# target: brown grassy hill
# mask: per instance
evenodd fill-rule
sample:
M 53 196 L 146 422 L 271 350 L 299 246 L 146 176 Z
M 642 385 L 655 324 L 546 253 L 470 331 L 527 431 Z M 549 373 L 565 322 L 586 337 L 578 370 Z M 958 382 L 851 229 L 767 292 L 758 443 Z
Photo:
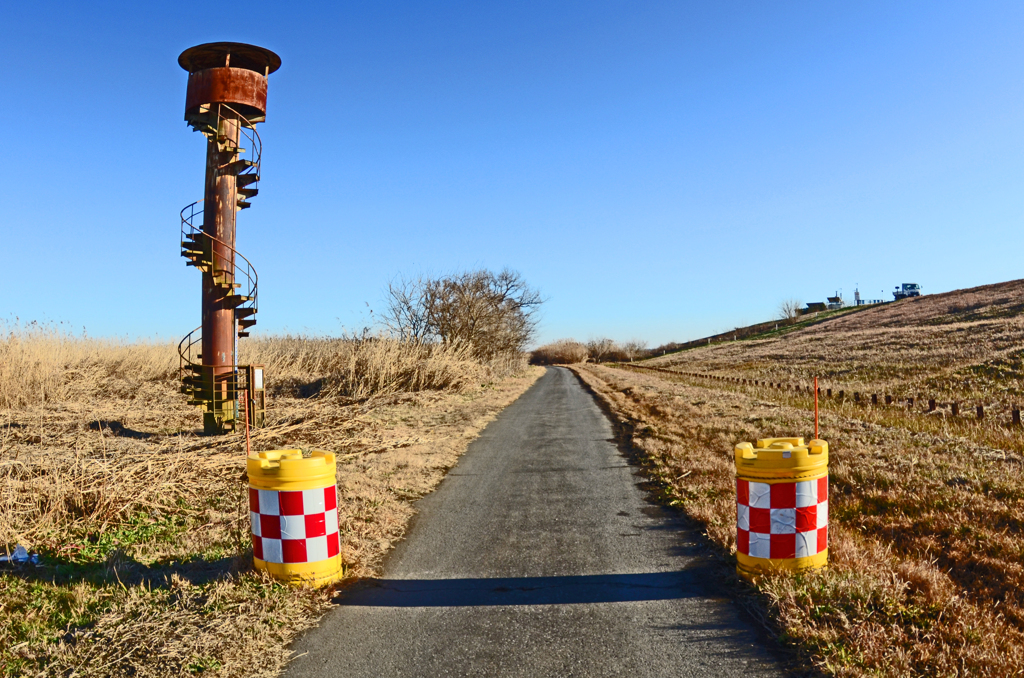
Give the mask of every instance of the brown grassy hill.
M 681 371 L 703 372 L 744 378 L 807 383 L 817 375 L 821 386 L 905 396 L 932 394 L 936 397 L 981 402 L 1009 402 L 1021 396 L 1024 373 L 1024 280 L 1019 280 L 904 300 L 844 315 L 790 331 L 773 332 L 758 338 L 710 345 L 652 359 L 644 364 Z
M 639 364 L 581 364 L 573 367 L 621 421 L 626 436 L 662 486 L 666 499 L 700 524 L 723 558 L 733 558 L 736 550 L 734 444 L 768 437 L 808 435 L 815 431 L 815 399 L 806 387 L 815 375 L 825 392 L 820 400 L 820 436 L 829 442 L 829 569 L 813 574 L 768 576 L 758 583 L 770 627 L 809 664 L 829 675 L 847 677 L 1024 676 L 1024 427 L 1013 425 L 1008 403 L 1022 404 L 1021 377 L 1024 348 L 1024 281 L 1014 281 L 811 318 L 755 337 L 686 350 Z M 855 393 L 915 397 L 915 403 L 854 398 Z M 956 414 L 951 406 L 930 409 L 920 396 L 967 405 Z M 970 405 L 986 405 L 981 421 Z M 732 379 L 696 378 L 694 373 Z

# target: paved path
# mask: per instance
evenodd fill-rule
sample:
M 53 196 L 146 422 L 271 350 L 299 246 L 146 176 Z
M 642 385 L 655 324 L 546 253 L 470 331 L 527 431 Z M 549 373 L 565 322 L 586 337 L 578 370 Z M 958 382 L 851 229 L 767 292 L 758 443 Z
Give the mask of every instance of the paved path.
M 524 677 L 671 676 L 778 676 L 782 673 L 749 624 L 731 604 L 706 588 L 708 566 L 692 531 L 643 497 L 640 474 L 615 447 L 611 425 L 571 372 L 554 367 L 482 432 L 437 491 L 417 503 L 420 513 L 406 538 L 387 561 L 382 579 L 364 581 L 342 592 L 337 608 L 292 648 L 300 655 L 288 668 L 291 677 L 364 676 L 520 676 Z

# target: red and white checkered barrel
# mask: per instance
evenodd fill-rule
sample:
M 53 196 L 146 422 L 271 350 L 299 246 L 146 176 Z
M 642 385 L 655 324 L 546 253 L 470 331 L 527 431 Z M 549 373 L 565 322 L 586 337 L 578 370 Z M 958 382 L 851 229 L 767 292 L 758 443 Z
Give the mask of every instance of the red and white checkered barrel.
M 822 567 L 827 563 L 828 539 L 828 447 L 826 441 L 814 440 L 805 445 L 802 438 L 777 438 L 759 440 L 756 447 L 747 442 L 737 445 L 735 451 L 737 474 L 737 568 L 740 574 L 748 578 L 759 573 L 782 570 L 793 571 Z
M 333 454 L 317 450 L 305 457 L 300 450 L 274 450 L 252 455 L 247 460 L 249 476 L 249 502 L 254 564 L 278 578 L 294 583 L 317 586 L 333 582 L 342 576 L 337 506 L 336 463 Z

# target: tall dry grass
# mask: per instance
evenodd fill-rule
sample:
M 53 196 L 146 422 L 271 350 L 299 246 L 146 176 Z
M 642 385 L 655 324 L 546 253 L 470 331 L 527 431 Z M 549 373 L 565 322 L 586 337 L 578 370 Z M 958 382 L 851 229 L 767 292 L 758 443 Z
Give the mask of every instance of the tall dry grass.
M 470 345 L 406 341 L 385 337 L 353 338 L 315 338 L 299 336 L 256 338 L 242 346 L 240 361 L 245 362 L 261 362 L 266 364 L 268 372 L 281 386 L 301 392 L 311 386 L 326 394 L 357 398 L 432 390 L 461 390 L 471 385 L 502 378 L 523 371 L 526 359 L 520 353 L 503 354 L 486 361 L 477 359 Z
M 102 389 L 119 381 L 124 386 L 176 376 L 178 362 L 173 344 L 140 340 L 132 342 L 120 339 L 96 339 L 75 335 L 60 325 L 33 323 L 25 324 L 0 324 L 0 409 L 18 409 L 45 402 L 87 398 L 103 394 Z
M 516 352 L 502 353 L 488 360 L 477 359 L 470 345 L 404 341 L 386 337 L 334 338 L 285 335 L 260 337 L 240 343 L 240 363 L 265 363 L 269 380 L 274 380 L 277 389 L 316 386 L 312 391 L 359 399 L 402 392 L 460 389 L 522 372 L 526 365 L 526 355 Z M 23 325 L 13 324 L 0 325 L 0 410 L 16 410 L 46 402 L 57 402 L 126 394 L 146 382 L 177 380 L 179 361 L 174 343 L 142 340 L 99 339 L 75 335 L 59 325 L 32 323 Z
M 223 490 L 213 484 L 223 460 L 203 458 L 218 439 L 196 438 L 192 431 L 199 420 L 198 411 L 172 395 L 177 388 L 178 360 L 174 344 L 97 339 L 73 336 L 52 326 L 34 325 L 9 330 L 0 345 L 0 449 L 15 449 L 24 442 L 58 448 L 64 453 L 0 458 L 0 548 L 23 541 L 41 545 L 55 544 L 70 530 L 80 532 L 114 522 L 143 508 L 172 509 L 198 491 Z M 384 338 L 316 338 L 285 336 L 260 338 L 243 343 L 240 360 L 265 364 L 270 393 L 307 400 L 310 413 L 325 399 L 344 402 L 398 394 L 433 391 L 457 393 L 522 372 L 526 367 L 524 355 L 502 355 L 482 363 L 467 346 L 423 343 Z M 51 403 L 73 411 L 81 421 L 72 431 L 62 428 L 65 418 L 39 407 Z M 124 403 L 148 424 L 125 424 L 124 407 L 104 408 L 116 402 Z M 170 396 L 171 410 L 154 410 L 153 399 Z M 267 432 L 253 432 L 254 441 L 269 440 Z M 160 482 L 146 483 L 155 470 Z M 19 414 L 36 407 L 33 417 Z
M 330 595 L 296 591 L 264 580 L 249 569 L 248 522 L 243 477 L 244 434 L 203 437 L 200 412 L 178 390 L 178 360 L 174 343 L 120 341 L 76 336 L 56 325 L 5 326 L 0 352 L 0 554 L 20 543 L 43 555 L 43 568 L 0 569 L 0 675 L 70 674 L 86 676 L 171 675 L 275 675 L 287 657 L 286 643 L 324 611 Z M 290 447 L 331 449 L 339 454 L 339 519 L 342 529 L 342 552 L 351 573 L 370 575 L 413 515 L 408 502 L 432 489 L 485 422 L 527 386 L 533 377 L 503 380 L 526 369 L 523 355 L 506 355 L 482 363 L 458 347 L 369 338 L 264 337 L 241 342 L 243 361 L 266 364 L 269 402 L 266 428 L 251 432 L 254 450 Z M 257 672 L 251 668 L 252 655 L 266 659 Z

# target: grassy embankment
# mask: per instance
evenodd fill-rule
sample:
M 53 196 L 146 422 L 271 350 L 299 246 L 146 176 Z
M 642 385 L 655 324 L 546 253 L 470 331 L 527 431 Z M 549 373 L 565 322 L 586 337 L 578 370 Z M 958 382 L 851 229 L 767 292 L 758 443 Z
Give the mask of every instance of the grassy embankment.
M 773 629 L 810 663 L 831 674 L 846 676 L 1006 676 L 1024 673 L 1024 479 L 1022 475 L 1024 434 L 1000 421 L 976 422 L 950 417 L 948 411 L 908 412 L 905 407 L 875 408 L 847 401 L 823 400 L 822 437 L 830 442 L 830 569 L 820 573 L 765 578 L 759 585 Z M 808 383 L 816 375 L 824 377 L 822 386 L 902 394 L 929 392 L 991 404 L 1007 403 L 1020 393 L 1021 342 L 1024 338 L 1024 283 L 1014 282 L 887 305 L 772 338 L 718 345 L 659 358 L 647 363 L 688 372 L 720 374 L 752 379 Z M 704 526 L 725 557 L 735 553 L 734 443 L 762 438 L 813 433 L 811 395 L 601 366 L 581 365 L 575 368 L 626 425 L 633 443 L 665 485 L 667 497 Z
M 0 550 L 21 543 L 42 555 L 42 566 L 0 567 L 0 674 L 9 675 L 147 676 L 199 674 L 229 676 L 276 675 L 287 659 L 287 642 L 315 622 L 331 603 L 331 593 L 297 590 L 277 584 L 252 570 L 245 495 L 243 434 L 201 437 L 201 416 L 177 391 L 177 358 L 173 345 L 73 338 L 49 328 L 15 328 L 0 339 Z M 487 421 L 528 387 L 541 371 L 514 359 L 481 364 L 465 351 L 388 341 L 354 341 L 287 337 L 246 340 L 241 360 L 265 362 L 270 386 L 267 428 L 252 432 L 255 450 L 292 447 L 329 449 L 339 454 L 339 513 L 344 558 L 351 576 L 372 574 L 413 515 L 412 500 L 432 490 Z

